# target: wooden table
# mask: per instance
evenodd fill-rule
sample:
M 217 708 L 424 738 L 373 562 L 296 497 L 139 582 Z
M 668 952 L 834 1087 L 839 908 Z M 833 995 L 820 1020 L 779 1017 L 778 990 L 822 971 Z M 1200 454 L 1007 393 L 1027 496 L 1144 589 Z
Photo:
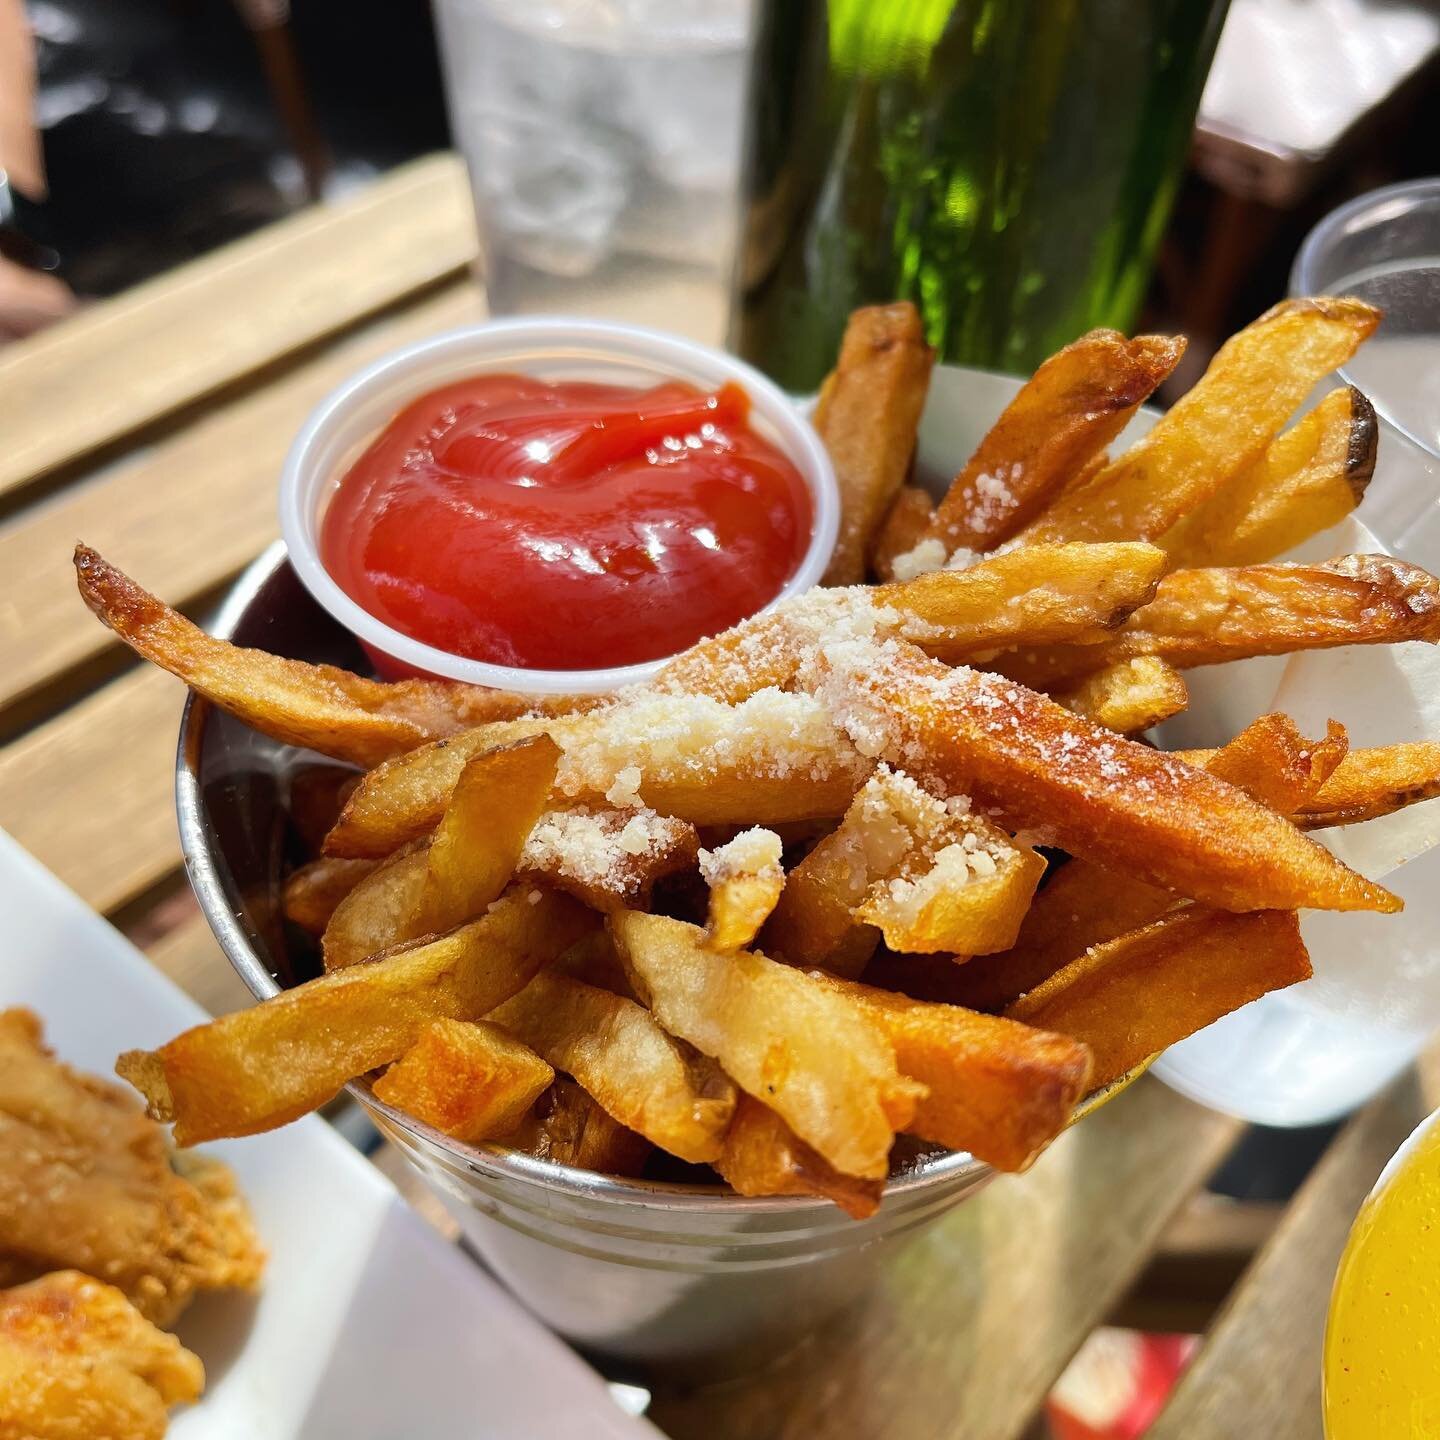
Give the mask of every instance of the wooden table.
M 309 408 L 342 377 L 388 348 L 483 315 L 483 299 L 466 271 L 476 246 L 468 195 L 457 162 L 440 156 L 400 169 L 346 203 L 309 210 L 0 353 L 0 823 L 212 1011 L 240 1007 L 250 999 L 219 953 L 183 881 L 172 804 L 172 764 L 182 690 L 167 674 L 136 666 L 77 600 L 69 555 L 83 538 L 175 605 L 199 616 L 276 533 L 275 484 L 283 453 Z M 1028 1433 L 1046 1393 L 1089 1332 L 1113 1314 L 1161 1249 L 1171 1253 L 1225 1212 L 1201 1190 L 1243 1129 L 1147 1079 L 1063 1138 L 1025 1177 L 1005 1177 L 905 1249 L 867 1307 L 764 1376 L 715 1394 L 658 1396 L 650 1414 L 676 1439 L 732 1436 L 1005 1440 Z M 1351 1121 L 1265 1240 L 1218 1315 L 1192 1368 L 1152 1433 L 1167 1440 L 1318 1436 L 1319 1351 L 1329 1279 L 1354 1211 L 1387 1157 L 1424 1110 L 1412 1079 Z

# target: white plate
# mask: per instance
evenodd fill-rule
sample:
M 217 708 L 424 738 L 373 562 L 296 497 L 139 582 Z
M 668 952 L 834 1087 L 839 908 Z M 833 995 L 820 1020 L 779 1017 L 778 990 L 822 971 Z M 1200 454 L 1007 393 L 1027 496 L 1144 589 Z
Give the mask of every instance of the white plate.
M 464 1256 L 415 1217 L 388 1181 L 322 1121 L 310 1117 L 272 1134 L 204 1147 L 234 1167 L 270 1255 L 263 1292 L 257 1299 L 228 1293 L 203 1296 L 184 1317 L 177 1332 L 205 1361 L 209 1379 L 204 1399 L 173 1418 L 172 1440 L 482 1440 L 643 1440 L 659 1432 L 619 1410 L 602 1380 Z M 120 1049 L 155 1046 L 206 1017 L 202 1010 L 15 842 L 0 830 L 0 908 L 6 931 L 0 957 L 0 1006 L 24 1005 L 39 1013 L 56 1054 L 82 1069 L 109 1076 Z

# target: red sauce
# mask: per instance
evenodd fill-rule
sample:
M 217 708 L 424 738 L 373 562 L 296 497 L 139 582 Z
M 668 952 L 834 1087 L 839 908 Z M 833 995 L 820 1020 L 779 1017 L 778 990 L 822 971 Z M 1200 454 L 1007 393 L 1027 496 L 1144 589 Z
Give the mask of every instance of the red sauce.
M 661 659 L 760 610 L 777 595 L 808 549 L 813 512 L 803 479 L 784 453 L 749 426 L 749 396 L 731 383 L 711 395 L 676 381 L 647 390 L 501 374 L 460 381 L 418 398 L 399 413 L 343 477 L 323 519 L 320 554 L 331 575 L 358 604 L 399 631 L 450 653 L 506 665 L 558 670 L 598 668 Z

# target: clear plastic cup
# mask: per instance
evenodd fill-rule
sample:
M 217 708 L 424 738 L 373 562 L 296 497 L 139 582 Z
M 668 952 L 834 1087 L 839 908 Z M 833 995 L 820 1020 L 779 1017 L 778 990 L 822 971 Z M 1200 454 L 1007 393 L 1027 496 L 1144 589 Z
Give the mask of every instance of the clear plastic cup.
M 518 371 L 543 379 L 577 379 L 646 387 L 673 378 L 710 390 L 732 381 L 743 387 L 751 401 L 750 424 L 785 453 L 800 472 L 813 506 L 809 548 L 772 604 L 809 589 L 820 580 L 836 540 L 840 506 L 833 468 L 818 435 L 787 395 L 752 367 L 724 352 L 671 335 L 618 324 L 555 317 L 497 321 L 433 337 L 384 356 L 330 393 L 313 412 L 287 454 L 280 482 L 280 525 L 292 566 L 311 595 L 364 646 L 379 667 L 397 673 L 419 673 L 531 695 L 604 692 L 651 678 L 668 658 L 626 666 L 560 671 L 502 666 L 454 655 L 399 632 L 368 612 L 345 593 L 321 563 L 318 540 L 325 507 L 343 473 L 373 436 L 410 400 L 446 383 L 485 372 Z

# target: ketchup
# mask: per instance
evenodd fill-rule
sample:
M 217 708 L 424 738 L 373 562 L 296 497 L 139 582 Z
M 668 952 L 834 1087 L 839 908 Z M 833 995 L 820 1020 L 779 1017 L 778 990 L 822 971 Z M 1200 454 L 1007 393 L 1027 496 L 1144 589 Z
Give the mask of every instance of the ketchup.
M 748 424 L 749 397 L 733 383 L 712 394 L 672 381 L 647 390 L 584 382 L 551 383 L 513 374 L 491 374 L 454 383 L 420 397 L 401 411 L 344 475 L 322 520 L 321 558 L 336 582 L 362 607 L 397 630 L 450 653 L 511 666 L 561 670 L 612 667 L 665 657 L 760 610 L 779 593 L 809 546 L 813 510 L 800 473 L 782 452 Z

